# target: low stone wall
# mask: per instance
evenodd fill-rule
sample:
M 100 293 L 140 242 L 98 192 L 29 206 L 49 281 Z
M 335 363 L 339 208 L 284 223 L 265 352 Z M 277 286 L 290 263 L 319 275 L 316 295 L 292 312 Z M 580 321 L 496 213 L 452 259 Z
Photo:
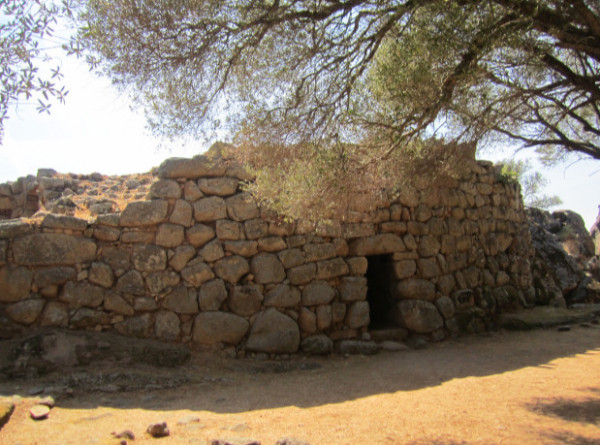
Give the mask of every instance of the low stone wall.
M 38 183 L 36 178 L 32 175 L 25 177 L 20 177 L 17 181 L 0 184 L 0 220 L 12 219 L 23 217 L 29 217 L 36 213 L 39 209 L 38 191 Z
M 498 314 L 531 303 L 535 297 L 529 263 L 532 252 L 530 236 L 518 186 L 499 181 L 492 163 L 471 161 L 458 180 L 443 188 L 403 189 L 397 201 L 371 212 L 355 212 L 352 221 L 316 225 L 309 222 L 284 222 L 265 209 L 261 209 L 239 185 L 250 177 L 239 166 L 200 156 L 190 159 L 168 159 L 158 169 L 159 180 L 152 184 L 147 200 L 130 203 L 121 213 L 99 215 L 91 222 L 66 215 L 47 214 L 37 225 L 17 220 L 0 222 L 0 332 L 5 336 L 38 326 L 115 331 L 128 336 L 149 337 L 213 347 L 233 346 L 238 350 L 268 353 L 330 352 L 334 344 L 350 340 L 386 339 L 382 327 L 399 339 L 410 335 L 436 340 L 465 331 L 479 331 L 492 328 Z

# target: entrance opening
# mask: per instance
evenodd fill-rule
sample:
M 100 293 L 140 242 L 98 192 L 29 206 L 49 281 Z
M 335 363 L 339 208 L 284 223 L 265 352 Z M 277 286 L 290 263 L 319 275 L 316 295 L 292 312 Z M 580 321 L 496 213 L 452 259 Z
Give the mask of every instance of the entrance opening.
M 393 268 L 392 255 L 378 255 L 376 256 L 367 256 L 368 266 L 366 275 L 368 289 L 367 294 L 367 298 L 370 308 L 370 322 L 369 329 L 383 329 L 392 325 L 389 315 L 394 302 L 393 295 Z

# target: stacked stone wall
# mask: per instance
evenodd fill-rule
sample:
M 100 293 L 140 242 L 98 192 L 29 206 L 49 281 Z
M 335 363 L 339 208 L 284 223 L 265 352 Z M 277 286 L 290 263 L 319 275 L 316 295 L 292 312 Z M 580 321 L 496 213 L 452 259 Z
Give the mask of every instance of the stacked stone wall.
M 227 347 L 264 353 L 329 352 L 335 344 L 371 338 L 367 273 L 370 255 L 387 255 L 390 261 L 391 300 L 388 319 L 395 331 L 436 341 L 458 333 L 491 329 L 498 314 L 529 304 L 534 297 L 529 260 L 532 254 L 531 240 L 518 186 L 501 182 L 492 163 L 472 161 L 457 180 L 438 188 L 405 188 L 397 200 L 373 211 L 356 210 L 348 221 L 313 224 L 305 221 L 287 222 L 259 206 L 239 185 L 250 178 L 240 166 L 200 156 L 190 159 L 169 159 L 161 165 L 146 200 L 132 202 L 120 213 L 100 214 L 92 222 L 67 215 L 47 214 L 38 225 L 18 220 L 0 221 L 0 331 L 4 336 L 39 326 L 115 331 L 128 336 L 150 337 L 211 347 Z

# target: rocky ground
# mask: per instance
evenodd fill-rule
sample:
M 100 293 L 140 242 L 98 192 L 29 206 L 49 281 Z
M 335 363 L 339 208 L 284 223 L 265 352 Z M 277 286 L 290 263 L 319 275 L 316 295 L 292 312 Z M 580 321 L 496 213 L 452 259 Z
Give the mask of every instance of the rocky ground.
M 209 444 L 354 444 L 358 443 L 397 444 L 492 444 L 497 443 L 600 444 L 600 330 L 597 319 L 562 327 L 524 332 L 500 331 L 489 335 L 461 337 L 420 349 L 380 353 L 373 356 L 288 357 L 278 361 L 229 358 L 222 354 L 189 351 L 179 346 L 93 333 L 77 336 L 71 332 L 44 332 L 0 343 L 0 363 L 5 365 L 0 384 L 0 419 L 1 444 L 117 444 L 130 443 Z M 29 372 L 6 374 L 7 362 L 19 370 L 15 361 L 22 361 Z M 42 420 L 32 420 L 32 408 L 41 405 Z M 169 435 L 157 440 L 147 430 L 165 434 L 164 422 Z

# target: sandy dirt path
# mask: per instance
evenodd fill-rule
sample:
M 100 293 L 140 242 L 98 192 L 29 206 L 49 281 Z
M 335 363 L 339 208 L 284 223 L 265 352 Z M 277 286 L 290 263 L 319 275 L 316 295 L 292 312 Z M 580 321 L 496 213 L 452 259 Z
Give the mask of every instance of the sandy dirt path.
M 225 360 L 196 353 L 184 371 L 202 379 L 197 382 L 171 389 L 88 393 L 78 388 L 72 397 L 59 398 L 48 419 L 35 422 L 28 417 L 28 410 L 36 399 L 26 395 L 38 381 L 0 381 L 0 393 L 19 402 L 9 422 L 0 432 L 0 444 L 118 444 L 110 432 L 130 429 L 137 437 L 129 444 L 206 444 L 209 439 L 246 437 L 258 440 L 264 445 L 274 445 L 281 437 L 295 437 L 313 445 L 348 444 L 600 444 L 600 328 L 593 325 L 587 328 L 578 327 L 568 332 L 541 330 L 529 332 L 500 332 L 487 336 L 466 337 L 437 344 L 425 349 L 365 356 L 292 359 L 286 364 L 248 360 Z M 154 439 L 143 433 L 149 423 L 166 421 L 172 434 L 168 438 Z

